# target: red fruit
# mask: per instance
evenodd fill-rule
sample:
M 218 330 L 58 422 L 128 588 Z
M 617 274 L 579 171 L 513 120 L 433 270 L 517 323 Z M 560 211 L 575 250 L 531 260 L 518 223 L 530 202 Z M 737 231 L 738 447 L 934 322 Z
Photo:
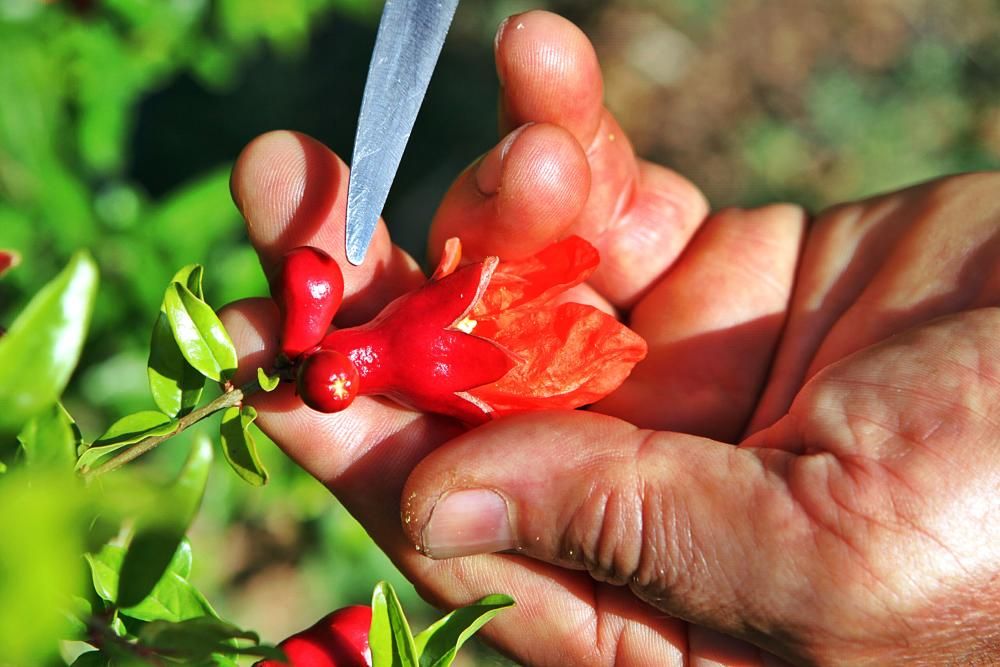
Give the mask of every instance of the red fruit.
M 349 406 L 359 392 L 360 380 L 358 370 L 349 358 L 343 354 L 334 350 L 320 350 L 306 357 L 299 367 L 297 382 L 298 393 L 306 404 L 313 409 L 325 413 L 339 412 Z
M 368 638 L 372 616 L 371 607 L 356 605 L 342 608 L 328 615 L 309 628 L 290 637 L 279 644 L 287 656 L 287 661 L 266 660 L 258 662 L 255 667 L 371 667 L 371 655 Z
M 282 322 L 281 337 L 281 352 L 292 361 L 317 345 L 327 332 L 342 301 L 344 286 L 343 275 L 336 261 L 322 250 L 307 245 L 293 249 L 285 254 L 278 273 L 272 282 L 271 291 L 281 313 Z

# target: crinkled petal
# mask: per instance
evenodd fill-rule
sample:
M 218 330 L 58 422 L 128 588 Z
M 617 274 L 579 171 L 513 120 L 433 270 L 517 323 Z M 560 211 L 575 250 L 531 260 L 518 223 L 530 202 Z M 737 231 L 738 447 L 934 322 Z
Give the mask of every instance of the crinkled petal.
M 507 311 L 498 321 L 499 327 L 489 336 L 518 357 L 516 366 L 496 382 L 468 392 L 492 408 L 492 416 L 535 409 L 565 408 L 572 409 L 595 402 L 616 389 L 646 353 L 646 343 L 640 336 L 610 316 L 590 306 L 572 303 L 567 303 L 552 307 L 527 310 Z
M 543 304 L 565 290 L 586 280 L 599 263 L 599 254 L 593 246 L 579 236 L 572 236 L 549 246 L 530 258 L 513 262 L 501 261 L 494 272 L 487 288 L 473 311 L 473 318 L 477 320 L 496 318 L 500 313 L 516 308 Z

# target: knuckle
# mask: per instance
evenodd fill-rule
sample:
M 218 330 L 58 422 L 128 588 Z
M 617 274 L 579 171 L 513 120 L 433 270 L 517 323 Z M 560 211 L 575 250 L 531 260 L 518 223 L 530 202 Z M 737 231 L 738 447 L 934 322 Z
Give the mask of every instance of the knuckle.
M 645 445 L 639 444 L 640 454 L 633 463 L 613 465 L 586 491 L 567 525 L 562 551 L 569 560 L 581 563 L 594 579 L 616 585 L 624 585 L 656 595 L 676 590 L 683 580 L 679 573 L 684 572 L 694 550 L 691 529 L 683 508 L 678 506 L 676 499 L 659 480 L 650 480 L 643 474 L 642 451 Z M 647 441 L 654 440 L 658 434 L 650 432 L 641 436 Z

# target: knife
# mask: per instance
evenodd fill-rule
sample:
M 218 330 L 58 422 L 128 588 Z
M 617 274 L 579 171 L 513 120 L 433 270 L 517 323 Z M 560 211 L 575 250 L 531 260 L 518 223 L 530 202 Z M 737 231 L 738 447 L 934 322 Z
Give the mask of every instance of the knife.
M 346 222 L 346 258 L 355 266 L 363 261 L 396 172 L 459 0 L 387 0 L 381 17 L 363 96 L 356 134 L 349 180 Z

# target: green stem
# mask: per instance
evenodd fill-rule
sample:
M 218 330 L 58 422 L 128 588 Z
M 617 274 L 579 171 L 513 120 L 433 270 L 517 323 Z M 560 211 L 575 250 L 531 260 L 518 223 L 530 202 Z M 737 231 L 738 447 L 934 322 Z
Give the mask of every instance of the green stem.
M 178 420 L 176 429 L 167 434 L 147 437 L 115 455 L 96 468 L 84 470 L 81 474 L 86 482 L 118 468 L 155 448 L 163 442 L 175 436 L 204 419 L 216 413 L 231 407 L 241 406 L 244 399 L 261 389 L 255 380 L 239 388 L 231 388 L 209 403 L 191 412 Z

